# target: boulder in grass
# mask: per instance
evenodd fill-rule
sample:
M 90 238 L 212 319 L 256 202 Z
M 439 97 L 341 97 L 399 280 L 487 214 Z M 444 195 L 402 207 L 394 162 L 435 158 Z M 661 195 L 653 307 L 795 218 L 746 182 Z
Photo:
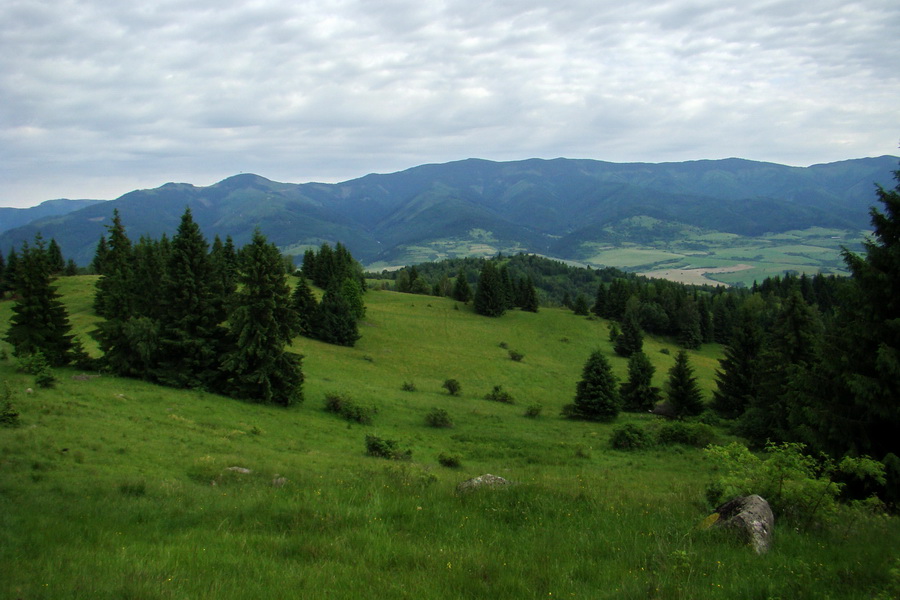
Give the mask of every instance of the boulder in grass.
M 235 472 L 243 474 L 250 474 L 251 470 L 249 469 L 237 466 L 231 466 L 233 467 L 228 467 L 226 470 Z
M 718 516 L 713 525 L 735 531 L 749 544 L 753 547 L 757 554 L 763 554 L 771 548 L 774 525 L 774 516 L 768 502 L 758 495 L 750 495 L 751 496 L 738 497 L 718 507 L 715 512 Z
M 460 483 L 457 487 L 457 491 L 462 492 L 469 491 L 485 487 L 490 487 L 490 488 L 510 485 L 511 482 L 501 477 L 490 474 L 484 474 L 484 475 L 476 477 Z

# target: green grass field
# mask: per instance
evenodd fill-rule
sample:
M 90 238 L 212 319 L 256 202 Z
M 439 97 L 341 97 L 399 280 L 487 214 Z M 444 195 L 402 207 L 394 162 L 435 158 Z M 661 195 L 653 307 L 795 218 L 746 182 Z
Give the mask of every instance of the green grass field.
M 679 446 L 638 452 L 610 451 L 609 438 L 617 424 L 651 422 L 651 415 L 624 415 L 614 425 L 567 421 L 557 415 L 572 400 L 583 363 L 593 349 L 602 348 L 621 377 L 627 362 L 611 353 L 606 323 L 550 308 L 535 314 L 514 311 L 497 320 L 475 316 L 469 308 L 445 299 L 370 291 L 362 337 L 355 348 L 341 348 L 299 338 L 294 347 L 304 354 L 306 403 L 287 410 L 67 369 L 58 370 L 55 389 L 36 389 L 31 377 L 17 372 L 12 356 L 0 361 L 0 376 L 10 387 L 21 425 L 0 430 L 0 597 L 7 598 L 654 598 L 889 598 L 897 590 L 900 529 L 896 518 L 874 517 L 803 533 L 777 524 L 774 550 L 763 557 L 718 533 L 697 528 L 708 512 L 703 490 L 713 474 L 700 449 Z M 92 277 L 59 280 L 77 332 L 88 342 Z M 323 410 L 324 394 L 337 391 L 378 409 L 372 425 L 351 424 Z M 366 433 L 392 439 L 413 452 L 411 461 L 389 461 L 364 455 Z M 710 394 L 721 348 L 710 345 L 690 355 L 705 392 Z M 661 386 L 676 348 L 665 340 L 646 339 L 645 350 L 657 367 L 656 384 Z M 486 473 L 503 476 L 519 485 L 464 494 L 454 491 L 460 481 Z M 424 417 L 433 408 L 445 408 L 455 424 L 451 429 L 426 427 Z M 511 406 L 482 399 L 493 385 L 501 385 L 517 399 Z M 449 377 L 460 381 L 463 393 L 452 398 L 440 386 Z M 441 452 L 458 456 L 462 467 L 451 469 L 437 463 Z M 527 405 L 542 404 L 539 418 L 524 417 Z M 0 303 L 0 323 L 8 320 L 11 302 Z M 508 349 L 525 354 L 521 363 L 509 359 Z M 402 391 L 403 383 L 413 383 L 417 391 Z

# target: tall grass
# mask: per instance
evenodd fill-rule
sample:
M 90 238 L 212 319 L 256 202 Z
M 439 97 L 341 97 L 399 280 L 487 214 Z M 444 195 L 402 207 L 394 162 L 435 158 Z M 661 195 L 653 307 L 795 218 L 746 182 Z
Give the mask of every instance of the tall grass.
M 650 415 L 622 415 L 616 425 L 574 422 L 557 417 L 562 405 L 570 401 L 584 360 L 595 347 L 607 351 L 617 373 L 624 378 L 626 361 L 612 354 L 604 322 L 577 317 L 566 311 L 512 312 L 500 319 L 477 318 L 467 307 L 442 299 L 381 292 L 367 294 L 367 316 L 357 348 L 340 348 L 298 338 L 294 347 L 305 355 L 306 403 L 290 410 L 249 404 L 200 392 L 175 390 L 113 377 L 82 378 L 77 370 L 59 369 L 56 389 L 33 389 L 30 376 L 16 372 L 14 359 L 0 360 L 0 376 L 10 384 L 21 425 L 0 430 L 0 598 L 267 598 L 271 597 L 398 598 L 871 598 L 891 592 L 900 529 L 895 518 L 866 516 L 838 528 L 802 533 L 777 525 L 774 551 L 761 557 L 727 537 L 696 527 L 708 512 L 702 493 L 711 473 L 699 450 L 680 446 L 629 453 L 609 450 L 611 430 L 620 423 L 646 423 Z M 324 411 L 325 393 L 343 393 L 361 405 L 378 407 L 371 426 L 348 422 Z M 62 279 L 76 326 L 89 331 L 90 278 Z M 413 453 L 411 462 L 365 457 L 366 433 L 396 440 Z M 487 472 L 505 477 L 517 485 L 468 493 L 456 492 L 458 482 Z M 710 346 L 691 357 L 708 392 L 719 349 Z M 661 384 L 672 358 L 657 351 L 669 343 L 650 339 L 645 343 Z M 454 428 L 429 428 L 423 419 L 434 408 L 446 409 Z M 496 384 L 515 395 L 518 405 L 489 402 L 482 398 Z M 448 377 L 459 380 L 463 393 L 452 397 L 441 386 Z M 522 407 L 537 403 L 545 407 L 540 419 L 525 418 Z M 459 456 L 461 466 L 452 470 L 438 463 L 440 454 Z M 525 354 L 523 362 L 510 361 L 501 341 Z M 401 390 L 404 381 L 415 381 L 415 393 Z M 8 317 L 9 301 L 0 305 L 0 319 Z

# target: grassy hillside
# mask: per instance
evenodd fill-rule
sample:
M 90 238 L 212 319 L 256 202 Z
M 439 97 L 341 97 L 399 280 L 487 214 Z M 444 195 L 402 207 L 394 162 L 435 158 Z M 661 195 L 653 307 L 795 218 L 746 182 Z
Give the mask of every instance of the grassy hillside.
M 306 403 L 290 410 L 254 405 L 199 392 L 173 390 L 139 382 L 60 369 L 56 389 L 35 389 L 30 377 L 16 372 L 13 358 L 0 360 L 0 377 L 8 383 L 22 424 L 0 432 L 0 598 L 234 598 L 309 597 L 358 598 L 872 598 L 891 589 L 900 529 L 895 518 L 863 519 L 837 529 L 799 533 L 790 527 L 777 526 L 775 550 L 761 558 L 736 542 L 696 527 L 708 513 L 703 490 L 712 473 L 700 450 L 686 447 L 626 453 L 607 449 L 615 425 L 650 421 L 650 415 L 624 415 L 613 425 L 572 422 L 559 418 L 559 409 L 572 398 L 582 364 L 595 347 L 608 351 L 617 374 L 625 376 L 625 360 L 611 355 L 605 323 L 546 308 L 537 314 L 514 312 L 496 320 L 475 316 L 468 307 L 437 298 L 371 291 L 361 340 L 355 348 L 340 348 L 302 339 L 295 346 L 305 355 Z M 372 425 L 350 424 L 322 410 L 324 393 L 339 392 L 379 409 Z M 91 278 L 70 278 L 59 281 L 79 333 L 90 330 Z M 364 455 L 366 433 L 396 440 L 412 453 L 412 461 L 389 461 Z M 520 484 L 509 488 L 459 495 L 457 483 L 488 471 Z M 708 394 L 721 349 L 712 346 L 690 356 Z M 666 342 L 647 340 L 644 348 L 657 366 L 657 385 L 674 359 L 660 352 Z M 427 428 L 423 418 L 433 408 L 445 408 L 455 424 L 451 429 Z M 485 401 L 482 396 L 500 384 L 518 401 L 513 406 Z M 445 378 L 458 378 L 463 394 L 453 398 L 440 388 Z M 453 470 L 437 463 L 441 452 L 458 456 L 463 466 Z M 525 418 L 526 406 L 542 403 L 542 416 Z M 501 344 L 525 355 L 521 362 L 512 361 Z M 9 318 L 10 302 L 0 303 L 0 323 Z M 403 383 L 414 383 L 416 391 L 402 391 Z

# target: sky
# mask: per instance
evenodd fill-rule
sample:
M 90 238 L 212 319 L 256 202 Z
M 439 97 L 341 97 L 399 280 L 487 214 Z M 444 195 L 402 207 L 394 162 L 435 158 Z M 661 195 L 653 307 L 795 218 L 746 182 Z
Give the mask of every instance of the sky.
M 0 206 L 29 206 L 54 197 L 111 199 L 135 189 L 152 188 L 171 181 L 207 185 L 245 171 L 283 182 L 332 182 L 473 157 L 502 161 L 532 158 L 586 158 L 616 162 L 659 162 L 736 157 L 800 166 L 868 156 L 897 155 L 900 142 L 900 3 L 896 0 L 659 0 L 624 2 L 620 0 L 316 0 L 140 0 L 3 0 L 0 4 Z

